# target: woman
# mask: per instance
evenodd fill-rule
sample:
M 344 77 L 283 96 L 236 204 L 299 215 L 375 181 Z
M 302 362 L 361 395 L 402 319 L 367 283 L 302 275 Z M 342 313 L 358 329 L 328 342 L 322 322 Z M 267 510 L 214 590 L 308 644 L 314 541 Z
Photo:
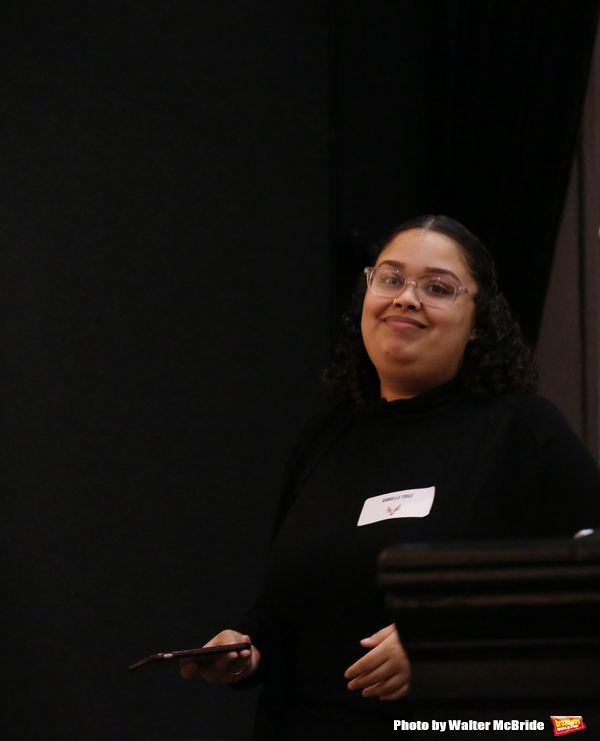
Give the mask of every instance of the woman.
M 446 217 L 425 216 L 403 224 L 386 243 L 373 266 L 365 269 L 365 278 L 336 357 L 325 379 L 343 401 L 309 428 L 292 457 L 276 529 L 265 594 L 237 630 L 222 631 L 209 644 L 251 641 L 252 650 L 227 654 L 206 668 L 189 662 L 181 668 L 185 677 L 201 674 L 210 681 L 243 686 L 261 680 L 265 682 L 254 739 L 389 739 L 393 734 L 393 720 L 405 717 L 404 699 L 410 686 L 410 664 L 376 587 L 376 559 L 381 550 L 397 543 L 571 535 L 600 522 L 600 471 L 553 405 L 534 395 L 537 383 L 532 358 L 497 286 L 493 261 L 479 240 L 458 223 Z

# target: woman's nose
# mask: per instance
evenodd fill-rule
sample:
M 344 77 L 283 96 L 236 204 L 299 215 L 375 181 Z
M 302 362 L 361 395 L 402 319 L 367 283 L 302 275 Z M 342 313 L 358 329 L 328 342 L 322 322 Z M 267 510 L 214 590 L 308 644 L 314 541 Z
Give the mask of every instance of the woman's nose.
M 407 281 L 402 291 L 393 301 L 393 305 L 417 308 L 421 308 L 421 303 L 417 294 L 417 286 L 415 281 Z

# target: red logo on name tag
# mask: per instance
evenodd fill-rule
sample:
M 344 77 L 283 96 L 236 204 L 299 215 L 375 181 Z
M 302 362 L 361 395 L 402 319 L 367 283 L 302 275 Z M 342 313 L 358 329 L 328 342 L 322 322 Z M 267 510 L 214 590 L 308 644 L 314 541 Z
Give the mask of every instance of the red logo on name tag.
M 561 736 L 576 731 L 582 730 L 586 728 L 582 716 L 551 716 L 551 719 L 554 725 L 554 736 Z

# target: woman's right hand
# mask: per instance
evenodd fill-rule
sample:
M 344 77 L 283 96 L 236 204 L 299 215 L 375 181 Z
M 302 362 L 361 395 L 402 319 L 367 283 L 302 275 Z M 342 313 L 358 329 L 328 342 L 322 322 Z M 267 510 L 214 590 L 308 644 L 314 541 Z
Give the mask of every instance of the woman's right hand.
M 185 678 L 201 676 L 208 681 L 220 684 L 232 684 L 253 674 L 258 667 L 260 660 L 260 653 L 256 647 L 252 645 L 250 649 L 229 652 L 207 660 L 204 656 L 202 659 L 188 658 L 180 660 L 180 673 Z M 233 630 L 224 630 L 209 641 L 205 646 L 217 646 L 235 643 L 251 643 L 250 637 Z

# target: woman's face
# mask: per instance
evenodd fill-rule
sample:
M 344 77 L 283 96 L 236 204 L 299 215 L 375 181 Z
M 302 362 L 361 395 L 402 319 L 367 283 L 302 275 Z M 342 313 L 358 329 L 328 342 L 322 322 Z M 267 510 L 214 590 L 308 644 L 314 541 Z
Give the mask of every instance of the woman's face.
M 410 397 L 440 385 L 454 378 L 460 367 L 467 343 L 474 337 L 475 307 L 472 297 L 460 292 L 449 308 L 427 306 L 420 303 L 413 284 L 407 284 L 400 296 L 395 299 L 379 297 L 367 289 L 363 306 L 361 327 L 365 347 L 379 375 L 382 397 L 390 400 Z M 396 236 L 379 255 L 376 266 L 387 264 L 404 272 L 410 280 L 437 275 L 447 277 L 476 294 L 478 286 L 469 271 L 459 247 L 453 240 L 437 232 L 413 228 Z

